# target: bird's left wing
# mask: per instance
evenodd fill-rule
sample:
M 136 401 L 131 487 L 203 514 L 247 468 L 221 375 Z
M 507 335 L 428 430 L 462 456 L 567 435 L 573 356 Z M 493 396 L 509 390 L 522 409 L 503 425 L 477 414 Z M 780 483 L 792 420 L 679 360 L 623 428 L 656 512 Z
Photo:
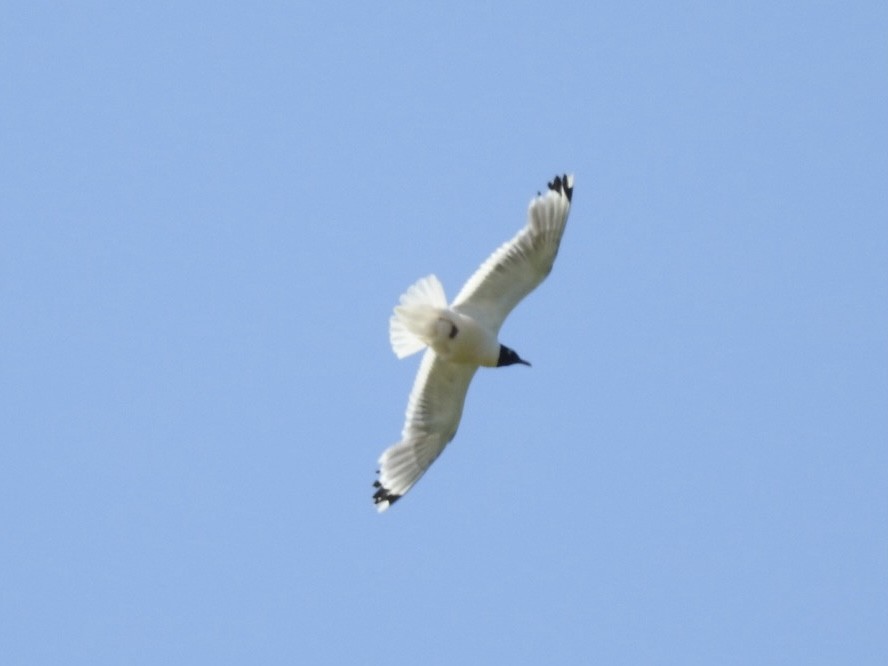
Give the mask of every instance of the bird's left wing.
M 404 494 L 416 483 L 456 434 L 469 384 L 477 369 L 475 365 L 451 363 L 440 359 L 433 350 L 428 349 L 423 358 L 409 398 L 401 441 L 384 451 L 379 460 L 379 476 L 374 485 L 377 489 L 373 499 L 379 511 L 383 511 Z
M 470 278 L 452 303 L 452 309 L 473 317 L 496 334 L 511 310 L 547 276 L 551 269 L 559 247 L 570 209 L 574 179 L 572 175 L 556 176 L 548 186 L 548 191 L 534 198 L 529 205 L 527 224 L 514 238 L 497 249 Z

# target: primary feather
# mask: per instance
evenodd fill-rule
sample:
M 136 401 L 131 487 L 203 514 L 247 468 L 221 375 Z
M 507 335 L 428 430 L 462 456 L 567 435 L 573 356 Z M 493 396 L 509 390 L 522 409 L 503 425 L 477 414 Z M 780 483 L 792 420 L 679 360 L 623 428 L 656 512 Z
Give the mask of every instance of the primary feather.
M 573 189 L 573 175 L 554 178 L 548 192 L 533 199 L 529 207 L 527 224 L 513 239 L 499 247 L 470 278 L 453 301 L 452 308 L 469 315 L 497 332 L 512 309 L 549 274 L 558 251 L 570 208 Z
M 452 363 L 439 359 L 432 349 L 425 352 L 410 395 L 400 442 L 386 450 L 379 459 L 379 477 L 374 485 L 378 489 L 374 496 L 378 509 L 382 511 L 411 488 L 454 437 L 459 424 L 469 384 L 478 366 Z
M 377 489 L 373 497 L 379 511 L 384 511 L 414 485 L 454 437 L 459 425 L 469 384 L 480 365 L 503 365 L 523 362 L 508 348 L 499 345 L 500 351 L 511 352 L 514 358 L 500 354 L 500 362 L 492 363 L 490 344 L 497 343 L 497 334 L 509 312 L 548 275 L 556 257 L 570 208 L 573 189 L 573 175 L 556 176 L 545 194 L 540 194 L 531 201 L 526 225 L 514 238 L 497 249 L 469 279 L 448 310 L 443 288 L 435 276 L 424 278 L 412 286 L 401 298 L 390 321 L 390 338 L 395 353 L 400 359 L 427 346 L 409 398 L 401 441 L 385 450 L 379 460 L 379 476 L 374 485 Z M 447 359 L 451 349 L 458 362 Z

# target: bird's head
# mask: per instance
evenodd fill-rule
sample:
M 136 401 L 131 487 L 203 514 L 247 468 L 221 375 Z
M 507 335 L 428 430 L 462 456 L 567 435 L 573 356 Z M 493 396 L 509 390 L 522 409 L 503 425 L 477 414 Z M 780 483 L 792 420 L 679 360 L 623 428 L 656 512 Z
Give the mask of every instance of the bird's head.
M 507 365 L 520 364 L 530 366 L 530 363 L 520 358 L 518 354 L 513 350 L 504 345 L 500 345 L 500 351 L 496 367 L 509 366 Z

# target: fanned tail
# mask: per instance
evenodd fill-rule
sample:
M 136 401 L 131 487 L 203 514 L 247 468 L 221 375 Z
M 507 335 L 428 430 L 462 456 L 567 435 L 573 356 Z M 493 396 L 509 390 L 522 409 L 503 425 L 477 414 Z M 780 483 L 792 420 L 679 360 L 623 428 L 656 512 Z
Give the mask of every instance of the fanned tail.
M 395 354 L 400 360 L 421 350 L 427 345 L 426 340 L 432 326 L 437 319 L 440 310 L 448 308 L 443 286 L 435 275 L 430 275 L 417 281 L 400 297 L 399 305 L 394 308 L 394 312 L 390 320 L 390 341 Z

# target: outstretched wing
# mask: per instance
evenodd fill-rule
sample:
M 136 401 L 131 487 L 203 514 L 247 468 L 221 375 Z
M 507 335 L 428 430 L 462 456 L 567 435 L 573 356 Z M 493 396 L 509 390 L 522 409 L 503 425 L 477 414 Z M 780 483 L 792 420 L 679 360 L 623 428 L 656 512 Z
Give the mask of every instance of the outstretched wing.
M 451 308 L 476 319 L 496 334 L 512 309 L 548 275 L 557 254 L 570 209 L 574 180 L 572 175 L 556 176 L 547 192 L 534 198 L 529 205 L 527 224 L 514 238 L 497 249 L 468 280 L 453 302 Z
M 379 478 L 373 485 L 378 489 L 374 495 L 374 502 L 380 512 L 386 509 L 414 485 L 454 437 L 458 428 L 468 387 L 478 367 L 473 365 L 451 363 L 438 358 L 433 350 L 428 349 L 425 353 L 409 398 L 401 441 L 384 451 L 379 460 Z

